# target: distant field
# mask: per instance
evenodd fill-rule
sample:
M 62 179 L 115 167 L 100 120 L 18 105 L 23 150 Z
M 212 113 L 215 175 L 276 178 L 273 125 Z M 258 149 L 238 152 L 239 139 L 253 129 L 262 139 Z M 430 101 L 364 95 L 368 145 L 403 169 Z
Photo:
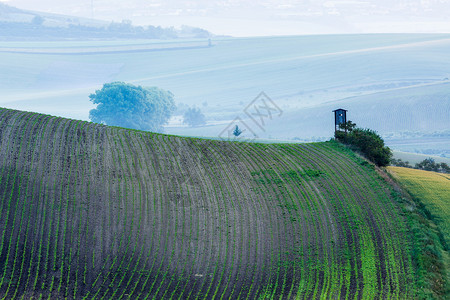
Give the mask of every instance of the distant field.
M 403 161 L 407 161 L 413 166 L 417 163 L 421 162 L 425 159 L 430 158 L 434 159 L 437 163 L 446 163 L 450 166 L 450 158 L 446 158 L 437 156 L 421 154 L 413 153 L 409 152 L 393 151 L 393 157 L 397 159 L 402 159 Z
M 443 231 L 447 244 L 450 245 L 450 174 L 443 174 L 434 172 L 398 167 L 388 167 L 388 170 L 403 183 L 407 189 L 414 197 L 418 198 L 435 217 L 435 221 Z
M 93 42 L 89 44 L 77 43 L 54 43 L 41 43 L 42 47 L 39 47 L 39 42 L 31 44 L 32 48 L 27 42 L 14 42 L 7 45 L 10 47 L 0 47 L 0 53 L 15 53 L 41 55 L 88 55 L 109 54 L 126 53 L 128 54 L 137 52 L 183 50 L 208 47 L 208 42 L 204 40 L 201 41 L 186 41 L 178 42 L 172 41 L 164 42 L 160 41 L 146 42 L 142 41 L 138 43 L 129 42 L 124 44 L 107 42 L 99 43 Z
M 141 85 L 154 86 L 173 91 L 176 102 L 200 107 L 211 124 L 228 123 L 237 117 L 248 119 L 244 110 L 262 90 L 283 110 L 282 118 L 273 118 L 262 131 L 253 127 L 260 139 L 329 139 L 333 134 L 333 119 L 331 110 L 341 106 L 349 110 L 349 118 L 361 126 L 378 130 L 382 135 L 404 131 L 433 132 L 450 128 L 450 34 L 371 34 L 366 35 L 335 35 L 250 38 L 212 38 L 212 47 L 151 51 L 147 48 L 170 47 L 182 45 L 179 41 L 73 41 L 61 43 L 55 42 L 0 42 L 0 106 L 32 111 L 84 120 L 88 120 L 88 111 L 93 108 L 87 97 L 106 82 L 119 80 Z M 193 130 L 180 127 L 171 127 L 168 132 L 181 135 L 217 136 L 224 126 L 208 126 Z M 410 145 L 398 145 L 400 151 L 426 151 L 430 153 L 446 152 L 441 146 L 438 152 L 429 152 L 440 146 L 439 141 L 425 145 L 410 140 Z M 7 53 L 8 48 L 33 53 Z M 207 45 L 207 39 L 187 42 Z
M 336 142 L 301 144 L 267 144 L 228 142 L 163 135 L 14 110 L 0 109 L 0 298 L 5 299 L 308 299 L 412 299 L 416 298 L 415 265 L 405 214 L 394 198 L 392 189 L 370 164 Z

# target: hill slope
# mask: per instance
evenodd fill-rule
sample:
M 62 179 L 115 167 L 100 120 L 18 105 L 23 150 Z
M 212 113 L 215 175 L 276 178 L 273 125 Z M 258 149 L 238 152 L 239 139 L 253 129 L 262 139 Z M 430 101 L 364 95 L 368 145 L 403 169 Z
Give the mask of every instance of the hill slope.
M 450 218 L 449 204 L 450 198 L 450 186 L 449 182 L 450 178 L 449 174 L 445 174 L 408 168 L 398 167 L 388 167 L 388 170 L 393 176 L 404 188 L 404 196 L 412 200 L 408 205 L 416 208 L 416 213 L 408 216 L 414 237 L 413 242 L 413 252 L 417 252 L 416 265 L 416 283 L 420 288 L 419 294 L 423 296 L 417 298 L 430 298 L 430 297 L 446 299 L 450 298 L 450 255 L 449 251 L 450 237 L 450 230 L 449 226 Z
M 433 172 L 400 167 L 389 167 L 389 171 L 404 184 L 407 189 L 412 195 L 414 197 L 421 200 L 430 212 L 436 217 L 435 221 L 443 231 L 447 244 L 450 244 L 450 174 L 444 174 Z
M 333 142 L 310 144 L 248 144 L 183 138 L 104 126 L 97 124 L 0 108 L 0 298 L 20 298 L 79 299 L 105 298 L 109 299 L 180 298 L 280 298 L 393 298 L 411 298 L 414 292 L 412 263 L 407 241 L 406 224 L 391 198 L 389 188 L 368 163 Z

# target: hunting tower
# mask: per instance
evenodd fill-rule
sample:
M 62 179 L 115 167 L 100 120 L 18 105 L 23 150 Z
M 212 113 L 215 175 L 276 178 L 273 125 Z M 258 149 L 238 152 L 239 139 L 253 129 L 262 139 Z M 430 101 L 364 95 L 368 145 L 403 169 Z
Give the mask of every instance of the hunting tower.
M 340 109 L 333 110 L 335 117 L 335 132 L 340 131 L 341 131 L 340 127 L 340 124 L 345 124 L 347 121 L 346 114 L 347 110 L 343 109 L 340 108 Z

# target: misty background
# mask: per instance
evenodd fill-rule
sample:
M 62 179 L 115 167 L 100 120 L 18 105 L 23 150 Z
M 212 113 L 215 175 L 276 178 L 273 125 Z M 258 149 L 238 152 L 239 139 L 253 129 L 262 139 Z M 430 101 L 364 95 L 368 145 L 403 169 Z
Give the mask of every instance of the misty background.
M 450 29 L 448 1 L 259 1 L 116 1 L 108 0 L 52 1 L 0 0 L 0 106 L 89 121 L 89 111 L 95 107 L 89 100 L 89 95 L 109 82 L 120 81 L 148 87 L 157 87 L 173 93 L 177 109 L 165 127 L 165 132 L 180 135 L 218 138 L 237 125 L 251 138 L 261 141 L 311 142 L 329 140 L 334 132 L 332 109 L 341 108 L 348 109 L 348 118 L 361 127 L 376 129 L 392 149 L 450 158 Z M 189 126 L 183 123 L 183 114 L 190 109 L 200 110 L 207 123 L 200 126 Z M 256 122 L 258 112 L 267 116 L 263 124 Z M 258 97 L 262 91 L 269 98 L 264 104 Z M 276 110 L 267 109 L 267 102 L 276 105 Z
M 352 0 L 289 0 L 243 1 L 229 0 L 199 0 L 195 1 L 169 0 L 164 1 L 156 0 L 80 0 L 76 1 L 68 0 L 0 0 L 2 2 L 19 8 L 59 14 L 109 21 L 131 20 L 135 25 L 160 25 L 165 27 L 186 25 L 200 27 L 219 35 L 250 36 L 345 33 L 427 33 L 450 32 L 450 2 L 445 0 L 366 0 L 362 1 Z

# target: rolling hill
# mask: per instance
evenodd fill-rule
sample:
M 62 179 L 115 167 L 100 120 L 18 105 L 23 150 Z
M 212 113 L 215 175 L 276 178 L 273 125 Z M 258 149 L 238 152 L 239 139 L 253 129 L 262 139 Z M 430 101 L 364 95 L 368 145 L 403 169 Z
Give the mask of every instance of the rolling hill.
M 267 144 L 228 142 L 179 137 L 105 126 L 98 124 L 9 109 L 0 109 L 0 299 L 40 298 L 55 299 L 149 299 L 277 298 L 408 299 L 416 297 L 416 255 L 412 249 L 410 226 L 406 211 L 390 186 L 371 164 L 335 142 L 303 144 Z

